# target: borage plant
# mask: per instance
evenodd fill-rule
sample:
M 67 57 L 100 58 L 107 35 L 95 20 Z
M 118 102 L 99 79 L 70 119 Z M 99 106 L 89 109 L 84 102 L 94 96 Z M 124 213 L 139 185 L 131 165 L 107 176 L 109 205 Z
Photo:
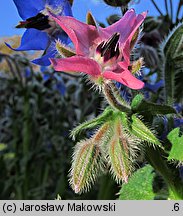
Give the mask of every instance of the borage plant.
M 134 90 L 142 89 L 144 85 L 142 81 L 138 79 L 138 73 L 141 69 L 143 65 L 143 58 L 136 58 L 134 48 L 138 40 L 141 31 L 140 27 L 146 16 L 146 12 L 136 15 L 133 9 L 129 9 L 121 19 L 110 26 L 105 28 L 98 27 L 90 12 L 87 17 L 88 25 L 80 22 L 73 18 L 69 17 L 62 17 L 51 15 L 71 39 L 76 49 L 67 47 L 58 41 L 56 44 L 57 50 L 63 58 L 51 59 L 54 69 L 58 71 L 77 72 L 82 72 L 87 74 L 89 79 L 93 84 L 95 89 L 99 89 L 109 105 L 98 117 L 82 124 L 75 128 L 71 133 L 74 140 L 83 130 L 92 130 L 90 137 L 77 142 L 73 155 L 72 167 L 70 173 L 70 182 L 71 186 L 76 193 L 80 193 L 89 189 L 97 177 L 103 172 L 110 171 L 116 181 L 127 183 L 129 178 L 135 169 L 137 158 L 142 154 L 146 156 L 147 160 L 164 178 L 169 187 L 170 191 L 174 196 L 174 198 L 180 198 L 183 192 L 181 188 L 180 181 L 175 183 L 174 175 L 171 170 L 177 165 L 168 162 L 174 158 L 170 157 L 174 148 L 174 143 L 170 152 L 167 149 L 167 143 L 161 141 L 158 137 L 153 123 L 158 116 L 168 115 L 168 118 L 173 118 L 177 111 L 168 104 L 157 104 L 146 100 L 142 93 L 137 92 L 133 94 L 134 97 L 129 104 L 124 99 L 120 97 L 120 91 L 116 87 L 114 80 Z M 165 53 L 172 52 L 170 46 L 174 45 L 174 55 L 181 58 L 180 51 L 180 44 L 177 43 L 181 38 L 182 25 L 180 24 L 173 32 L 166 41 L 162 49 Z M 178 136 L 178 130 L 177 133 L 172 135 Z M 168 103 L 168 99 L 163 101 Z

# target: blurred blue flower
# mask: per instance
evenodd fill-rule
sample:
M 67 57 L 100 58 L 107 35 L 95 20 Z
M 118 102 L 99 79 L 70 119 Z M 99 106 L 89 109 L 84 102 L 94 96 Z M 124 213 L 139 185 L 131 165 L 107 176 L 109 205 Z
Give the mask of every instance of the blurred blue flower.
M 176 108 L 177 113 L 179 113 L 183 112 L 183 104 L 177 103 L 175 103 L 174 106 L 175 110 Z
M 42 71 L 43 80 L 46 82 L 52 79 L 56 80 L 55 81 L 55 84 L 53 85 L 53 89 L 58 90 L 61 95 L 65 95 L 66 89 L 66 87 L 62 78 L 58 73 L 46 71 L 44 72 Z
M 153 84 L 148 83 L 146 82 L 144 87 L 146 91 L 147 90 L 150 91 L 154 93 L 155 93 L 161 88 L 164 86 L 164 81 L 162 80 L 158 81 L 157 83 Z
M 149 82 L 144 81 L 145 85 L 143 89 L 144 95 L 146 99 L 147 97 L 147 100 L 150 96 L 150 92 L 155 93 L 157 93 L 159 89 L 163 87 L 164 86 L 164 82 L 165 81 L 162 80 L 158 81 L 158 82 L 154 84 L 150 84 Z
M 170 123 L 168 119 L 165 115 L 162 119 L 163 129 L 163 130 L 159 138 L 161 139 L 159 140 L 165 140 L 170 131 L 177 127 L 183 127 L 183 118 L 179 118 L 175 117 L 173 118 L 173 122 L 171 119 Z
M 23 20 L 15 27 L 20 28 L 26 28 L 26 30 L 22 37 L 20 46 L 17 48 L 13 48 L 8 44 L 6 43 L 7 46 L 16 51 L 40 50 L 45 50 L 42 57 L 31 61 L 36 64 L 46 66 L 50 65 L 49 58 L 54 58 L 56 53 L 55 40 L 59 40 L 66 44 L 70 43 L 70 39 L 67 36 L 55 22 L 55 21 L 50 18 L 48 14 L 51 12 L 57 15 L 72 16 L 71 6 L 68 0 L 27 0 L 29 1 L 23 0 L 13 0 L 17 8 L 18 12 L 20 16 Z
M 27 67 L 25 68 L 25 72 L 24 76 L 27 78 L 31 77 L 31 71 L 29 67 Z
M 183 126 L 183 118 L 174 118 L 174 125 L 175 129 L 176 127 L 180 127 Z

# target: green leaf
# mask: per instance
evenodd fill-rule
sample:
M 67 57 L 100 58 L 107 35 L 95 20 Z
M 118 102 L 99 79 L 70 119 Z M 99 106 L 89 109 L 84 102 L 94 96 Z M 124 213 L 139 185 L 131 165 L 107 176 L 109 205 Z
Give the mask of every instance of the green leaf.
M 172 143 L 172 147 L 171 150 L 169 154 L 168 160 L 172 160 L 172 159 L 174 160 L 183 161 L 183 135 L 181 136 L 179 136 L 180 130 L 180 128 L 176 128 L 174 129 L 169 133 L 167 137 L 168 137 L 168 140 Z
M 162 105 L 146 101 L 142 95 L 141 94 L 137 94 L 133 100 L 132 99 L 131 107 L 133 111 L 133 112 L 143 114 L 141 115 L 148 113 L 148 115 L 163 115 L 172 113 L 176 113 L 175 109 L 170 106 L 166 105 Z
M 153 200 L 155 195 L 153 192 L 153 190 L 152 185 L 154 176 L 153 169 L 150 165 L 148 165 L 138 170 L 132 175 L 127 184 L 122 185 L 122 187 L 120 191 L 120 194 L 119 199 L 122 200 Z

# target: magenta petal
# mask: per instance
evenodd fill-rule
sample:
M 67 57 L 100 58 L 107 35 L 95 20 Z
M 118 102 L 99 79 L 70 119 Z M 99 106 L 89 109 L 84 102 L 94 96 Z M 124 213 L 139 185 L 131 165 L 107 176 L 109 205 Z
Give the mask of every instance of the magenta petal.
M 127 69 L 120 68 L 117 72 L 109 71 L 105 71 L 103 75 L 106 79 L 114 80 L 121 83 L 126 86 L 132 89 L 140 89 L 144 87 L 144 83 L 136 78 L 136 77 L 133 76 L 131 72 Z
M 144 20 L 146 18 L 147 12 L 143 12 L 143 13 L 137 15 L 136 19 L 135 20 L 134 24 L 132 28 L 132 30 L 129 37 L 129 39 L 130 43 L 133 36 Z
M 93 26 L 92 25 L 88 25 L 79 21 L 72 17 L 64 16 L 57 16 L 52 14 L 50 15 L 60 26 L 68 35 L 72 41 L 74 43 L 77 55 L 81 55 L 85 56 L 89 54 L 89 48 L 99 36 L 98 33 L 97 29 Z
M 101 70 L 99 64 L 95 61 L 91 59 L 83 57 L 74 56 L 74 57 L 67 58 L 63 59 L 50 59 L 51 62 L 53 66 L 56 71 L 74 72 L 82 72 L 90 75 L 96 77 L 101 75 Z
M 112 25 L 106 28 L 99 28 L 100 30 L 100 36 L 107 39 L 108 38 L 115 32 L 119 32 L 120 34 L 120 38 L 119 40 L 121 44 L 125 43 L 129 38 L 130 40 L 132 39 L 128 37 L 132 37 L 135 32 L 141 24 L 145 18 L 147 13 L 143 13 L 136 16 L 134 9 L 129 9 L 121 19 Z
M 128 37 L 130 31 L 131 33 L 131 29 L 135 21 L 136 15 L 135 16 L 135 11 L 133 9 L 129 9 L 121 19 L 110 26 L 106 28 L 100 28 L 100 30 L 102 33 L 104 37 L 108 37 L 114 33 L 117 32 L 121 33 L 120 42 L 123 42 L 125 37 L 125 39 L 127 39 L 126 36 Z
M 129 40 L 127 40 L 122 51 L 124 59 L 124 61 L 127 66 L 126 65 L 126 69 L 130 63 L 130 53 L 131 49 L 130 48 L 130 44 Z M 125 64 L 123 62 L 120 62 L 120 64 Z M 124 67 L 122 66 L 121 66 L 122 68 Z

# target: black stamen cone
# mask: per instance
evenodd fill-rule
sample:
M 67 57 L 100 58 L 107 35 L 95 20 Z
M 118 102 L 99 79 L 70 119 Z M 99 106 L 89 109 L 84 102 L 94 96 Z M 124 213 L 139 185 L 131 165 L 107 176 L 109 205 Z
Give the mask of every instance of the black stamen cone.
M 36 16 L 28 18 L 26 21 L 22 22 L 20 22 L 20 24 L 15 27 L 18 28 L 34 28 L 38 30 L 43 30 L 47 29 L 51 27 L 49 24 L 48 16 L 45 15 L 41 13 L 38 13 Z
M 96 51 L 100 53 L 103 58 L 104 56 L 104 61 L 107 61 L 112 58 L 115 57 L 117 58 L 119 55 L 119 45 L 118 40 L 119 42 L 120 34 L 118 33 L 114 33 L 108 40 L 108 41 L 100 43 L 97 48 Z

